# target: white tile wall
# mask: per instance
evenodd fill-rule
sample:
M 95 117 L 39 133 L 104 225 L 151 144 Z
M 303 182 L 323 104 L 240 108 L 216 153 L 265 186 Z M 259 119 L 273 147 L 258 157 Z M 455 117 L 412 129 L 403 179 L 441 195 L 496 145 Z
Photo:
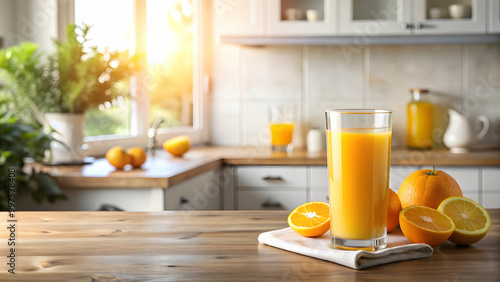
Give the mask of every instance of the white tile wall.
M 461 96 L 461 81 L 462 77 L 461 66 L 461 45 L 429 46 L 373 46 L 368 48 L 369 63 L 368 70 L 368 90 L 370 99 L 376 99 L 408 101 L 410 97 L 408 89 L 416 87 L 423 87 L 432 89 L 432 91 L 450 96 Z
M 305 139 L 308 129 L 315 127 L 325 129 L 324 110 L 334 108 L 388 108 L 394 110 L 393 147 L 406 146 L 406 104 L 410 100 L 409 89 L 413 87 L 427 87 L 434 93 L 431 99 L 436 105 L 435 125 L 438 144 L 442 144 L 442 136 L 447 126 L 447 108 L 452 107 L 465 110 L 466 115 L 474 116 L 485 114 L 491 119 L 492 127 L 484 142 L 500 144 L 500 55 L 500 45 L 452 45 L 372 46 L 361 48 L 355 53 L 346 53 L 341 46 L 273 46 L 255 47 L 215 44 L 212 79 L 212 144 L 269 145 L 266 107 L 271 104 L 299 104 L 301 126 L 296 131 L 293 142 L 296 147 L 305 146 Z M 486 94 L 477 96 L 484 89 L 488 90 Z M 225 111 L 224 106 L 236 107 Z M 229 133 L 224 129 L 239 131 Z M 240 111 L 238 119 L 235 112 Z

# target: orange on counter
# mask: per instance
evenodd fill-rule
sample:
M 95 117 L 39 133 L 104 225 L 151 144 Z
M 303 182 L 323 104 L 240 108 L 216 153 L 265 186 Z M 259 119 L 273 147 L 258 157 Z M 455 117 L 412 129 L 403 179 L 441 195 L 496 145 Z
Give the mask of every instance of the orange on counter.
M 134 148 L 129 148 L 126 152 L 130 157 L 131 158 L 130 163 L 134 168 L 138 168 L 139 167 L 143 164 L 145 163 L 147 156 L 143 149 L 138 147 L 132 147 Z
M 174 137 L 167 140 L 163 143 L 163 147 L 166 151 L 175 156 L 180 156 L 187 152 L 190 148 L 191 144 L 190 140 L 188 136 L 176 136 L 178 137 Z
M 446 214 L 452 219 L 456 226 L 455 230 L 448 240 L 458 245 L 471 245 L 481 240 L 488 232 L 491 226 L 491 219 L 488 213 L 481 205 L 470 199 L 463 197 L 451 197 L 446 199 L 439 205 L 438 210 Z
M 288 219 L 288 223 L 291 228 L 296 232 L 301 235 L 307 237 L 316 237 L 322 235 L 330 229 L 330 219 L 329 204 L 324 202 L 308 202 L 298 207 L 289 214 Z
M 398 195 L 403 209 L 412 206 L 426 206 L 436 209 L 443 200 L 452 196 L 463 196 L 462 190 L 453 177 L 442 171 L 433 169 L 424 169 L 416 171 L 409 175 L 402 183 L 398 191 Z
M 389 204 L 388 208 L 387 225 L 387 232 L 389 232 L 395 229 L 399 224 L 399 214 L 402 209 L 401 203 L 398 196 L 396 192 L 395 192 L 391 189 L 389 189 Z
M 130 155 L 127 154 L 123 148 L 124 147 L 117 146 L 108 150 L 105 156 L 109 163 L 118 169 L 122 169 L 125 166 L 130 163 L 131 159 Z
M 455 228 L 455 225 L 451 218 L 445 214 L 435 209 L 423 206 L 411 206 L 402 210 L 399 218 L 401 230 L 407 239 L 413 243 L 424 243 L 434 247 L 439 245 L 446 241 L 452 234 Z

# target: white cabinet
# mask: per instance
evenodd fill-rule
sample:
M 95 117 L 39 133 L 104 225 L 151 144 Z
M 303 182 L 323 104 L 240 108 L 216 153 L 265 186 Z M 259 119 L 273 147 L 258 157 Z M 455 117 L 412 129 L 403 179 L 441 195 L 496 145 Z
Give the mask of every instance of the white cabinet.
M 265 33 L 265 17 L 264 0 L 213 0 L 213 13 L 216 33 L 221 36 L 263 36 Z
M 389 35 L 411 35 L 411 0 L 340 0 L 340 33 L 344 35 L 370 36 Z
M 219 170 L 217 169 L 199 175 L 184 181 L 165 190 L 165 194 L 164 198 L 165 204 L 165 210 L 221 210 L 221 198 L 222 194 L 219 185 Z
M 53 204 L 46 202 L 39 204 L 33 201 L 31 195 L 21 194 L 18 200 L 17 207 L 19 211 L 96 211 L 103 205 L 111 205 L 126 211 L 160 211 L 164 210 L 164 189 L 160 188 L 87 188 L 64 188 L 63 190 L 69 200 L 59 200 Z
M 306 1 L 300 0 L 268 0 L 268 20 L 267 35 L 274 36 L 307 36 L 330 35 L 335 35 L 337 22 L 336 0 L 310 0 Z
M 500 0 L 489 0 L 488 3 L 489 6 L 487 7 L 489 19 L 488 28 L 488 32 L 491 33 L 500 33 Z
M 486 34 L 487 29 L 486 28 L 486 1 L 482 0 L 454 0 L 450 1 L 436 0 L 416 0 L 415 18 L 414 25 L 414 35 L 421 35 L 446 34 Z M 451 18 L 451 5 L 461 5 L 455 10 L 458 11 L 465 7 L 464 15 L 460 18 Z M 442 11 L 445 15 L 441 18 L 432 18 L 432 13 L 436 10 Z
M 497 168 L 483 168 L 483 182 L 482 201 L 482 205 L 486 208 L 500 208 L 500 168 L 496 167 Z
M 328 172 L 326 166 L 316 166 L 310 168 L 310 184 L 309 201 L 323 201 L 328 202 Z M 391 166 L 390 175 L 389 187 L 396 192 L 397 192 L 401 184 L 406 177 L 413 172 L 419 169 L 419 166 Z
M 303 203 L 307 202 L 307 167 L 303 166 L 240 166 L 235 168 L 236 188 L 236 209 L 241 210 L 292 210 Z
M 479 197 L 479 176 L 480 178 L 479 172 L 479 168 L 469 167 L 440 167 L 436 168 L 447 173 L 455 179 L 459 185 L 463 193 L 463 196 L 471 199 L 481 204 L 482 204 L 482 200 Z
M 367 40 L 369 36 L 390 35 L 435 35 L 440 34 L 444 35 L 461 34 L 487 34 L 487 2 L 483 0 L 341 0 L 340 5 L 340 34 L 362 36 Z M 462 5 L 455 10 L 463 9 L 464 13 L 458 18 L 452 18 L 449 11 L 451 5 Z M 493 20 L 498 29 L 498 0 L 492 2 L 495 15 Z

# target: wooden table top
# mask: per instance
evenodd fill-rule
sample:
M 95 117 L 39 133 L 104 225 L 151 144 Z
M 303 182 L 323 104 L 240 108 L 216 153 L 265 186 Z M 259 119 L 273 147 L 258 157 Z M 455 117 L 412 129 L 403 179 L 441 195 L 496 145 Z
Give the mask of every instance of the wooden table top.
M 145 164 L 139 169 L 134 169 L 127 167 L 123 170 L 117 170 L 108 163 L 106 159 L 97 159 L 94 163 L 83 166 L 44 166 L 37 164 L 30 164 L 36 168 L 48 173 L 63 187 L 80 188 L 168 188 L 189 178 L 221 166 L 222 164 L 237 165 L 289 165 L 312 166 L 327 166 L 326 151 L 313 154 L 303 150 L 297 150 L 290 154 L 274 153 L 268 148 L 258 147 L 202 147 L 194 148 L 182 157 L 174 157 L 162 150 L 157 152 L 156 157 L 149 157 Z M 500 150 L 478 151 L 465 154 L 452 154 L 446 149 L 438 149 L 427 151 L 413 151 L 405 149 L 392 149 L 391 158 L 391 165 L 409 165 L 416 166 L 425 165 L 448 166 L 500 166 Z
M 233 281 L 248 280 L 271 281 L 340 281 L 376 279 L 382 281 L 405 281 L 409 280 L 452 281 L 472 280 L 477 281 L 500 281 L 500 209 L 489 210 L 493 223 L 489 232 L 484 239 L 470 247 L 458 247 L 448 241 L 434 250 L 434 254 L 429 258 L 382 265 L 362 270 L 355 270 L 342 266 L 259 244 L 257 238 L 260 233 L 286 227 L 287 212 L 273 211 L 170 211 L 151 213 L 109 212 L 16 212 L 16 256 L 15 275 L 8 273 L 5 256 L 9 256 L 6 239 L 9 235 L 7 213 L 1 213 L 1 255 L 4 259 L 0 267 L 0 281 L 8 281 L 117 281 L 121 279 L 136 281 Z

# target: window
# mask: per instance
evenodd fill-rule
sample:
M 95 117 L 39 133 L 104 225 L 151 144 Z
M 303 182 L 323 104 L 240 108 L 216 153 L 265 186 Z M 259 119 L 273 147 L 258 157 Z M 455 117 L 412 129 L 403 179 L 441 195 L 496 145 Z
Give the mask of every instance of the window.
M 130 97 L 121 97 L 112 102 L 101 105 L 97 109 L 86 112 L 85 136 L 90 146 L 92 155 L 101 155 L 113 145 L 146 147 L 147 131 L 155 119 L 162 118 L 157 138 L 160 142 L 172 136 L 183 134 L 189 135 L 194 143 L 202 143 L 206 130 L 203 123 L 203 88 L 201 83 L 203 72 L 201 14 L 202 0 L 74 0 L 73 19 L 76 24 L 84 23 L 91 26 L 89 45 L 121 51 L 128 50 L 132 53 L 143 54 L 148 64 L 143 71 L 121 85 L 130 93 Z

